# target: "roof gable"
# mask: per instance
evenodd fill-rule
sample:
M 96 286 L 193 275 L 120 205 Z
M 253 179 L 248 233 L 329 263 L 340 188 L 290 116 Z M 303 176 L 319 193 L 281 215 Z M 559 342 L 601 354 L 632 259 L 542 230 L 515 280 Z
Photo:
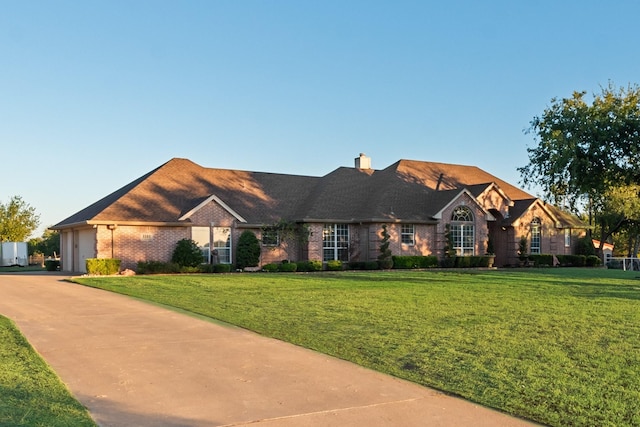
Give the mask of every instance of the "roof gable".
M 205 168 L 189 160 L 176 158 L 171 160 L 95 203 L 57 224 L 54 228 L 62 228 L 77 224 L 93 224 L 103 222 L 146 222 L 175 224 L 185 222 L 208 203 L 215 202 L 241 223 L 264 224 L 274 223 L 282 219 L 307 222 L 324 221 L 396 221 L 429 222 L 439 219 L 443 210 L 465 194 L 473 199 L 491 219 L 487 208 L 479 198 L 488 194 L 498 194 L 510 207 L 513 222 L 537 199 L 476 167 L 407 160 L 401 160 L 381 170 L 340 167 L 322 177 L 317 177 L 209 168 Z M 558 218 L 558 211 L 547 207 L 550 216 Z

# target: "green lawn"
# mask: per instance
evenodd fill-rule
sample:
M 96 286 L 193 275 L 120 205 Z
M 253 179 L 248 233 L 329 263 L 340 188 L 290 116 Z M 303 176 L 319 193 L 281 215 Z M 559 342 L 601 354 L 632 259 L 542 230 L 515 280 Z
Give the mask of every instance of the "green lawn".
M 640 283 L 637 273 L 598 269 L 515 269 L 511 270 L 470 272 L 430 271 L 355 272 L 304 274 L 244 274 L 78 278 L 77 282 L 147 299 L 218 319 L 447 392 L 529 419 L 555 426 L 640 426 Z
M 82 405 L 74 399 L 62 382 L 33 349 L 9 319 L 0 316 L 0 426 L 80 427 L 96 425 Z

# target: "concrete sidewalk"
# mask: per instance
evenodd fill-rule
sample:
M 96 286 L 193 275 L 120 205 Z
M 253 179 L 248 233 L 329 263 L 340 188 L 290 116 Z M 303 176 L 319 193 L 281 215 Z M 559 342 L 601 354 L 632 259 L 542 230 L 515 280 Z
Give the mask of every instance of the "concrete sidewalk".
M 0 314 L 13 319 L 30 342 L 59 375 L 100 426 L 255 426 L 268 427 L 341 426 L 530 426 L 534 425 L 507 415 L 330 357 L 237 328 L 210 322 L 115 294 L 64 282 L 60 274 L 0 274 Z

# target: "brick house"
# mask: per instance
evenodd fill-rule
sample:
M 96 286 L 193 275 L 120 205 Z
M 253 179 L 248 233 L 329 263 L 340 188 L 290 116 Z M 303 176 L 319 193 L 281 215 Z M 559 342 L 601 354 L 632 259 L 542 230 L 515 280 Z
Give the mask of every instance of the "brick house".
M 252 230 L 262 243 L 261 265 L 282 260 L 323 260 L 364 261 L 378 259 L 382 224 L 388 225 L 392 255 L 429 255 L 444 256 L 445 230 L 448 224 L 458 255 L 484 255 L 490 238 L 493 242 L 497 266 L 516 264 L 519 238 L 526 235 L 532 253 L 570 254 L 578 237 L 584 235 L 585 226 L 580 220 L 504 181 L 476 167 L 409 160 L 401 160 L 381 170 L 371 169 L 371 160 L 362 153 L 355 161 L 355 168 L 341 167 L 322 177 L 205 168 L 185 159 L 175 158 L 57 224 L 51 229 L 60 230 L 62 267 L 66 271 L 84 272 L 86 258 L 120 258 L 122 268 L 135 268 L 138 261 L 169 261 L 177 242 L 184 238 L 193 239 L 203 249 L 203 261 L 234 264 L 234 247 L 244 230 Z M 281 235 L 283 229 L 277 225 L 288 224 L 304 236 Z

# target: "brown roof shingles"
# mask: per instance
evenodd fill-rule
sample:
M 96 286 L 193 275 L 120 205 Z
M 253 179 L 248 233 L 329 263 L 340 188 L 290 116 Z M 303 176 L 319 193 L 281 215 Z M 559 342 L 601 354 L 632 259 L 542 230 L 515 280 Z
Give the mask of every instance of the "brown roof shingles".
M 362 221 L 381 219 L 393 220 L 428 221 L 465 187 L 480 192 L 494 182 L 514 201 L 535 199 L 531 195 L 476 167 L 409 160 L 401 160 L 382 170 L 362 169 L 341 167 L 322 177 L 318 177 L 208 168 L 204 168 L 189 160 L 176 158 L 170 161 L 59 223 L 54 228 L 90 221 L 174 222 L 212 195 L 216 196 L 251 224 L 263 224 L 275 222 L 281 219 L 301 221 L 305 220 Z M 524 206 L 526 202 L 516 205 Z

